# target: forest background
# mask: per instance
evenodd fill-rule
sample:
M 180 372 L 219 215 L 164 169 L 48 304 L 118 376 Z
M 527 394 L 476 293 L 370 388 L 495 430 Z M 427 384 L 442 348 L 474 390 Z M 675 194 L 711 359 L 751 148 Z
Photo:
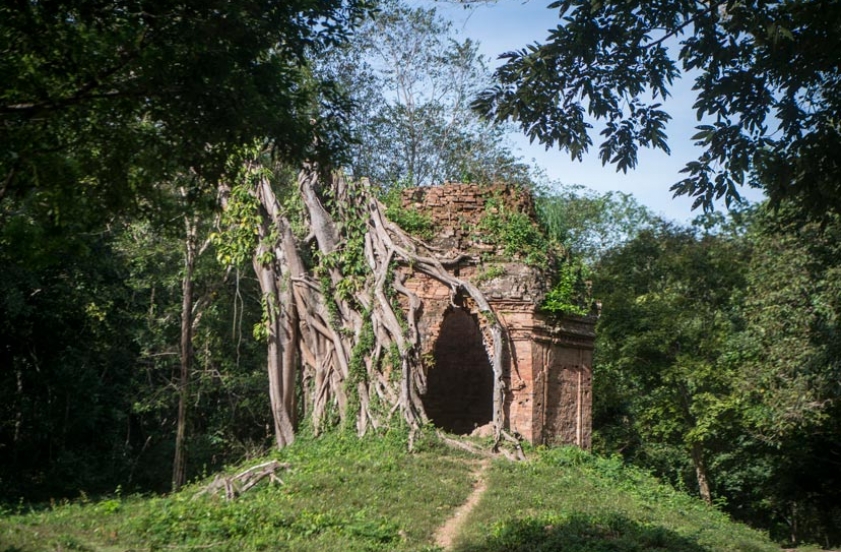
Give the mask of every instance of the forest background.
M 267 214 L 255 191 L 268 185 L 306 263 L 321 263 L 309 237 L 313 222 L 297 170 L 314 163 L 368 179 L 389 215 L 407 231 L 417 230 L 394 203 L 400 188 L 444 182 L 508 182 L 535 193 L 543 234 L 532 239 L 553 250 L 563 270 L 592 283 L 592 293 L 602 304 L 594 369 L 594 453 L 620 455 L 784 542 L 841 543 L 841 424 L 838 316 L 841 305 L 841 240 L 833 156 L 839 140 L 832 91 L 839 83 L 837 62 L 822 59 L 809 40 L 840 40 L 838 8 L 814 10 L 809 2 L 759 2 L 753 13 L 765 23 L 741 16 L 739 3 L 720 2 L 696 12 L 676 1 L 673 13 L 643 10 L 634 21 L 696 30 L 685 63 L 698 65 L 702 51 L 720 61 L 719 79 L 699 82 L 700 105 L 722 123 L 699 129 L 698 140 L 710 147 L 675 190 L 694 196 L 709 210 L 715 197 L 726 198 L 730 211 L 703 211 L 691 227 L 677 226 L 650 213 L 629 194 L 596 192 L 552 182 L 518 158 L 504 139 L 511 119 L 540 140 L 583 156 L 590 136 L 570 104 L 561 109 L 541 93 L 599 81 L 601 86 L 571 95 L 582 101 L 605 89 L 631 99 L 652 89 L 631 86 L 620 70 L 638 70 L 641 55 L 660 95 L 668 88 L 670 67 L 657 53 L 657 40 L 611 36 L 624 13 L 612 4 L 557 2 L 570 18 L 555 40 L 516 55 L 493 77 L 471 41 L 460 40 L 432 8 L 410 8 L 395 2 L 201 2 L 5 3 L 0 10 L 0 144 L 0 486 L 6 503 L 112 491 L 163 491 L 294 438 L 294 431 L 322 430 L 321 423 L 358 430 L 335 396 L 314 427 L 303 391 L 294 383 L 273 398 L 266 375 L 271 310 L 256 267 L 269 263 L 258 248 L 278 235 L 259 232 Z M 658 106 L 616 102 L 604 93 L 589 113 L 608 122 L 601 153 L 605 162 L 633 169 L 637 145 L 667 148 Z M 646 46 L 576 83 L 553 81 L 563 43 L 590 32 L 590 68 L 599 67 L 616 42 Z M 756 106 L 784 102 L 792 81 L 800 84 L 785 107 L 812 118 L 795 129 L 781 110 L 769 131 Z M 746 46 L 719 33 L 742 24 L 734 36 L 753 37 L 779 56 L 749 60 Z M 771 197 L 768 204 L 742 205 L 737 192 L 747 173 Z M 751 63 L 765 68 L 774 93 L 764 97 L 760 85 L 727 68 Z M 813 56 L 784 82 L 773 63 L 796 57 L 802 46 Z M 278 429 L 278 405 L 292 400 L 291 434 Z M 347 298 L 360 290 L 340 290 L 328 277 L 323 297 Z M 329 270 L 353 271 L 349 258 L 342 256 Z M 335 187 L 312 188 L 327 205 Z M 777 132 L 793 138 L 781 146 L 765 136 Z M 337 236 L 346 244 L 354 237 L 346 222 Z M 333 216 L 349 216 L 334 195 Z M 519 111 L 517 100 L 535 108 Z

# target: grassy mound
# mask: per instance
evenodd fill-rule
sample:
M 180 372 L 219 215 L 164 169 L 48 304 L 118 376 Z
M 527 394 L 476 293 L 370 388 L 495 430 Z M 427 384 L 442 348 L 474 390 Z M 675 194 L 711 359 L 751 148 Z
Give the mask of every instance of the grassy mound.
M 280 475 L 284 484 L 264 484 L 229 502 L 218 496 L 196 496 L 200 483 L 168 497 L 112 497 L 94 502 L 83 497 L 72 503 L 55 504 L 39 511 L 3 511 L 0 520 L 0 552 L 26 552 L 40 550 L 115 551 L 144 550 L 209 550 L 246 552 L 260 550 L 321 551 L 433 551 L 433 534 L 471 494 L 476 459 L 437 444 L 430 436 L 420 441 L 416 453 L 406 453 L 405 435 L 394 433 L 381 438 L 362 439 L 332 435 L 317 440 L 305 439 L 272 456 L 291 467 Z M 572 448 L 531 452 L 531 461 L 516 464 L 501 460 L 494 461 L 487 475 L 488 489 L 468 517 L 454 548 L 461 552 L 565 551 L 661 551 L 712 552 L 736 550 L 754 552 L 779 550 L 759 533 L 729 521 L 723 514 L 661 484 L 643 472 L 622 466 L 618 460 L 598 458 Z
M 475 510 L 457 545 L 457 550 L 465 552 L 539 552 L 546 551 L 581 552 L 634 552 L 641 551 L 702 552 L 736 551 L 745 552 L 780 551 L 759 532 L 729 520 L 726 515 L 707 506 L 701 501 L 662 484 L 645 472 L 622 464 L 620 460 L 600 458 L 574 448 L 543 450 L 534 461 L 523 463 L 497 463 L 489 476 L 488 492 Z

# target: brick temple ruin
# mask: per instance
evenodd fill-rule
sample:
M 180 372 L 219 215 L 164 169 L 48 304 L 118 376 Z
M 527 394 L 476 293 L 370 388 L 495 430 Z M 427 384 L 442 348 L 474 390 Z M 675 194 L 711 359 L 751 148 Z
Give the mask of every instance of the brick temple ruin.
M 491 197 L 505 209 L 525 213 L 534 221 L 536 212 L 530 194 L 502 185 L 485 186 L 458 184 L 404 190 L 402 206 L 425 214 L 433 220 L 434 236 L 430 243 L 437 251 L 454 256 L 465 252 L 472 258 L 448 269 L 453 276 L 472 282 L 484 293 L 504 328 L 505 352 L 503 359 L 503 407 L 507 430 L 518 433 L 532 444 L 573 444 L 590 449 L 592 428 L 592 363 L 596 316 L 552 318 L 540 312 L 539 306 L 551 283 L 551 277 L 541 270 L 502 253 L 501 246 L 486 243 L 481 236 L 481 219 L 486 216 L 494 216 L 498 207 L 485 208 Z M 469 434 L 476 428 L 490 423 L 493 418 L 494 378 L 487 348 L 488 322 L 468 297 L 462 297 L 451 303 L 449 288 L 436 280 L 413 272 L 405 283 L 423 302 L 419 325 L 427 388 L 423 401 L 428 415 L 436 426 L 457 434 Z

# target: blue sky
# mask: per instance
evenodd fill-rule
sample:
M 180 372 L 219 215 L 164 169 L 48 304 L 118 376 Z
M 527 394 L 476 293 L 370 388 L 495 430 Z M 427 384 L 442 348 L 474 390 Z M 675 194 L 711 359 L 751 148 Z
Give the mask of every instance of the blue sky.
M 523 157 L 543 168 L 551 179 L 567 184 L 580 184 L 598 191 L 617 190 L 632 194 L 655 212 L 675 221 L 687 223 L 700 211 L 691 211 L 692 200 L 684 197 L 673 199 L 669 187 L 682 178 L 679 172 L 687 161 L 697 158 L 699 150 L 693 146 L 690 137 L 696 132 L 694 127 L 698 124 L 692 107 L 694 95 L 691 91 L 692 79 L 685 77 L 677 82 L 665 104 L 665 110 L 673 117 L 667 129 L 671 154 L 650 150 L 640 150 L 637 168 L 624 174 L 611 166 L 602 167 L 598 157 L 598 136 L 594 136 L 594 144 L 582 162 L 570 160 L 569 155 L 556 149 L 547 151 L 539 144 L 529 144 L 528 139 L 520 134 L 512 134 L 511 139 Z M 498 65 L 497 57 L 504 52 L 519 49 L 530 43 L 543 40 L 558 22 L 558 11 L 547 9 L 550 0 L 500 0 L 467 10 L 453 3 L 416 0 L 412 5 L 427 7 L 434 6 L 440 14 L 450 19 L 461 38 L 470 38 L 480 43 L 480 51 L 489 59 L 492 69 Z M 746 188 L 741 191 L 749 200 L 758 200 L 762 197 L 759 191 Z

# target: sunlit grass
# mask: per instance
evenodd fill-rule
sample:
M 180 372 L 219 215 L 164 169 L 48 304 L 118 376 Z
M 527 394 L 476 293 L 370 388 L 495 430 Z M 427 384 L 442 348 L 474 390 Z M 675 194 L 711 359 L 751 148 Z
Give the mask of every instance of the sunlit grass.
M 496 462 L 489 476 L 488 491 L 473 512 L 457 542 L 456 549 L 462 552 L 541 551 L 588 552 L 592 551 L 635 552 L 662 550 L 690 552 L 738 551 L 743 552 L 778 551 L 779 549 L 760 533 L 730 521 L 727 516 L 695 499 L 661 484 L 644 472 L 624 466 L 618 459 L 604 459 L 570 448 L 544 451 L 530 462 L 517 464 Z
M 0 522 L 0 552 L 46 550 L 162 550 L 171 549 L 335 551 L 376 550 L 421 550 L 430 546 L 435 529 L 465 500 L 471 489 L 471 465 L 461 453 L 435 446 L 409 454 L 403 436 L 364 439 L 334 435 L 317 440 L 303 440 L 274 456 L 292 467 L 280 475 L 284 484 L 264 484 L 229 502 L 218 496 L 195 497 L 199 484 L 169 497 L 112 498 L 95 503 L 78 502 L 51 507 L 47 511 L 18 514 L 6 513 Z
M 73 503 L 53 505 L 41 511 L 3 511 L 0 520 L 0 552 L 65 551 L 215 550 L 245 552 L 261 550 L 315 551 L 432 551 L 434 531 L 446 521 L 471 492 L 476 460 L 437 443 L 430 434 L 420 439 L 415 453 L 407 452 L 405 434 L 395 432 L 384 437 L 363 439 L 340 435 L 303 440 L 272 456 L 291 467 L 280 474 L 283 484 L 264 484 L 231 501 L 196 493 L 206 482 L 199 482 L 174 495 L 161 497 L 111 497 L 94 501 L 83 497 Z M 620 461 L 591 456 L 574 448 L 531 452 L 529 462 L 493 461 L 486 474 L 487 490 L 463 526 L 455 547 L 457 552 L 596 551 L 627 552 L 670 551 L 683 552 L 775 552 L 780 550 L 760 533 L 730 521 L 724 514 L 659 482 L 645 473 L 622 465 Z M 228 471 L 235 474 L 247 466 L 236 466 Z

